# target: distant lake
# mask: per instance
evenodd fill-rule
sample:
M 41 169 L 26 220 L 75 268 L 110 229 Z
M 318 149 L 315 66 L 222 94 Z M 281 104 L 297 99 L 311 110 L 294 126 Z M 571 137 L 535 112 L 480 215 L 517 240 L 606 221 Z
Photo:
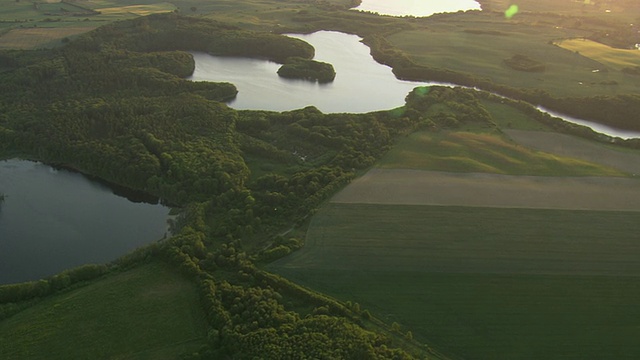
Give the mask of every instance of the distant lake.
M 0 284 L 28 281 L 50 276 L 66 269 L 89 263 L 106 263 L 130 252 L 134 249 L 162 238 L 166 233 L 169 208 L 161 205 L 132 201 L 116 195 L 110 187 L 91 180 L 80 174 L 35 162 L 13 159 L 0 162 L 0 192 L 6 195 L 5 201 L 0 204 Z
M 334 31 L 319 31 L 309 35 L 288 34 L 288 36 L 301 39 L 311 44 L 316 49 L 315 60 L 332 63 L 336 72 L 336 78 L 332 83 L 320 84 L 302 80 L 294 80 L 281 78 L 276 74 L 280 64 L 257 59 L 212 56 L 204 53 L 193 53 L 195 61 L 195 71 L 189 80 L 200 81 L 231 82 L 238 88 L 238 94 L 235 100 L 228 103 L 232 108 L 244 110 L 265 110 L 282 111 L 298 109 L 311 105 L 316 107 L 325 113 L 363 113 L 380 110 L 387 110 L 404 105 L 405 96 L 415 87 L 437 83 L 424 83 L 399 80 L 394 76 L 390 67 L 378 63 L 371 57 L 369 48 L 360 42 L 361 38 L 357 36 Z
M 470 10 L 481 10 L 481 6 L 477 1 L 471 0 L 362 0 L 361 5 L 352 9 L 354 10 L 367 11 L 377 13 L 381 15 L 426 17 L 438 13 L 447 13 Z

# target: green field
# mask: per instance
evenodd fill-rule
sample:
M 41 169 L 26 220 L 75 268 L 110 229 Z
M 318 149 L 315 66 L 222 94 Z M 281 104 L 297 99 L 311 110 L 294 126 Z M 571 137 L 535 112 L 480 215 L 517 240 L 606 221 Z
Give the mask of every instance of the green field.
M 352 204 L 329 204 L 313 218 L 304 249 L 272 265 L 271 269 L 301 283 L 344 300 L 356 301 L 385 320 L 398 322 L 420 340 L 426 341 L 447 354 L 470 359 L 571 359 L 635 358 L 639 357 L 640 313 L 636 305 L 640 290 L 640 247 L 636 240 L 640 225 L 640 212 L 571 211 L 420 206 L 391 206 Z
M 207 326 L 194 285 L 168 266 L 160 263 L 150 263 L 125 272 L 114 274 L 83 287 L 48 297 L 37 304 L 7 319 L 0 322 L 0 359 L 176 359 L 180 354 L 198 349 L 205 341 Z

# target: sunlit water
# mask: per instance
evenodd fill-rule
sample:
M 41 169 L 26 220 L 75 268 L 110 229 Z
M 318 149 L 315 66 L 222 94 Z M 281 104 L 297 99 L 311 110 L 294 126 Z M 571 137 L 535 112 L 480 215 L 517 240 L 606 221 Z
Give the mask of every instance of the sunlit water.
M 353 8 L 355 10 L 373 12 L 381 15 L 400 16 L 407 16 L 424 17 L 439 13 L 446 13 L 471 10 L 481 10 L 480 4 L 473 0 L 362 0 L 361 4 L 357 7 Z
M 333 31 L 321 31 L 308 35 L 288 35 L 303 40 L 313 45 L 316 50 L 315 60 L 332 63 L 336 72 L 335 80 L 327 84 L 321 84 L 303 80 L 295 80 L 280 78 L 276 73 L 281 64 L 255 59 L 211 56 L 203 53 L 194 53 L 196 67 L 191 79 L 197 81 L 221 81 L 233 83 L 238 89 L 238 96 L 229 105 L 235 109 L 266 110 L 283 111 L 297 109 L 312 105 L 326 113 L 338 113 L 342 112 L 361 113 L 394 108 L 404 105 L 404 98 L 414 87 L 433 83 L 420 83 L 398 80 L 394 75 L 390 67 L 379 64 L 372 58 L 368 47 L 361 43 L 358 36 Z
M 19 282 L 47 277 L 66 269 L 89 263 L 103 263 L 111 261 L 141 246 L 160 239 L 165 235 L 169 209 L 165 206 L 146 203 L 137 203 L 116 195 L 105 185 L 91 181 L 80 174 L 64 170 L 58 170 L 40 163 L 14 159 L 0 162 L 0 192 L 6 195 L 4 202 L 0 203 L 0 284 Z
M 398 80 L 392 72 L 390 67 L 377 63 L 371 56 L 368 47 L 360 42 L 360 38 L 354 35 L 328 31 L 321 31 L 308 35 L 289 35 L 308 42 L 316 48 L 316 60 L 332 63 L 337 73 L 334 83 L 321 84 L 300 80 L 291 80 L 280 78 L 276 72 L 280 65 L 275 63 L 256 59 L 221 57 L 200 53 L 193 53 L 196 65 L 194 74 L 188 79 L 199 81 L 231 82 L 240 90 L 235 100 L 228 103 L 233 108 L 243 110 L 264 110 L 283 111 L 297 109 L 312 105 L 327 113 L 347 112 L 352 113 L 363 113 L 380 110 L 387 110 L 404 105 L 405 96 L 415 87 L 429 85 L 454 85 L 432 82 L 414 82 Z M 640 132 L 616 129 L 607 126 L 550 112 L 554 116 L 560 117 L 567 121 L 590 127 L 598 132 L 625 139 L 640 137 Z

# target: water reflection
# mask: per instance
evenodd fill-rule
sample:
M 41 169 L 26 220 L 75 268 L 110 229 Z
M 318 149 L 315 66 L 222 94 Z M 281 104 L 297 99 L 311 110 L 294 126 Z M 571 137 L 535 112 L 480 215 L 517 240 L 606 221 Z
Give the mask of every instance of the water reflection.
M 168 207 L 139 202 L 135 203 L 114 195 L 112 189 L 100 183 L 90 181 L 82 175 L 63 169 L 58 169 L 39 163 L 14 159 L 0 162 L 0 192 L 7 194 L 0 213 L 0 284 L 33 280 L 53 275 L 65 269 L 88 263 L 104 263 L 115 259 L 138 247 L 162 238 L 167 230 Z
M 374 12 L 381 15 L 400 16 L 409 16 L 424 17 L 439 13 L 446 13 L 470 10 L 481 10 L 481 6 L 477 1 L 471 0 L 362 0 L 361 5 L 352 9 L 363 11 Z
M 242 58 L 218 57 L 202 53 L 194 53 L 196 68 L 194 73 L 189 79 L 199 81 L 231 82 L 236 85 L 239 91 L 237 98 L 228 105 L 239 110 L 264 110 L 283 111 L 297 109 L 312 105 L 327 113 L 347 112 L 352 113 L 363 113 L 380 110 L 388 110 L 404 105 L 405 96 L 416 86 L 435 85 L 456 86 L 449 83 L 425 82 L 414 82 L 398 80 L 392 72 L 390 67 L 377 63 L 372 57 L 367 46 L 361 43 L 359 36 L 329 31 L 320 31 L 309 35 L 290 34 L 289 36 L 304 40 L 316 48 L 316 60 L 328 62 L 334 65 L 337 74 L 335 82 L 327 84 L 319 84 L 301 80 L 291 80 L 280 78 L 276 72 L 280 65 L 262 60 Z M 540 109 L 570 122 L 590 127 L 596 131 L 607 135 L 626 139 L 640 137 L 640 132 L 622 130 Z
M 256 59 L 216 57 L 201 53 L 194 53 L 196 68 L 190 80 L 203 81 L 223 81 L 233 83 L 238 89 L 238 96 L 229 105 L 235 109 L 283 111 L 297 109 L 312 105 L 326 113 L 363 113 L 380 110 L 387 110 L 404 105 L 404 97 L 416 86 L 434 84 L 438 83 L 422 83 L 399 80 L 394 76 L 390 67 L 379 64 L 372 58 L 368 47 L 361 42 L 359 36 L 330 31 L 319 31 L 309 35 L 291 34 L 287 35 L 301 39 L 313 45 L 316 50 L 315 60 L 332 63 L 336 72 L 336 78 L 332 83 L 321 84 L 300 80 L 283 79 L 276 74 L 279 64 Z

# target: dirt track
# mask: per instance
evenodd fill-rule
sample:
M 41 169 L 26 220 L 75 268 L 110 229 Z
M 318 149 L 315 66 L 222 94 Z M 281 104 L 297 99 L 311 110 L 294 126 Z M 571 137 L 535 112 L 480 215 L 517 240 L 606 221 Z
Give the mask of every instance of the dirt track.
M 630 178 L 598 177 L 554 177 L 514 176 L 474 173 L 453 173 L 396 169 L 374 169 L 353 182 L 330 201 L 337 203 L 425 205 L 441 205 L 491 207 L 564 209 L 571 210 L 605 210 L 640 211 L 640 179 Z

